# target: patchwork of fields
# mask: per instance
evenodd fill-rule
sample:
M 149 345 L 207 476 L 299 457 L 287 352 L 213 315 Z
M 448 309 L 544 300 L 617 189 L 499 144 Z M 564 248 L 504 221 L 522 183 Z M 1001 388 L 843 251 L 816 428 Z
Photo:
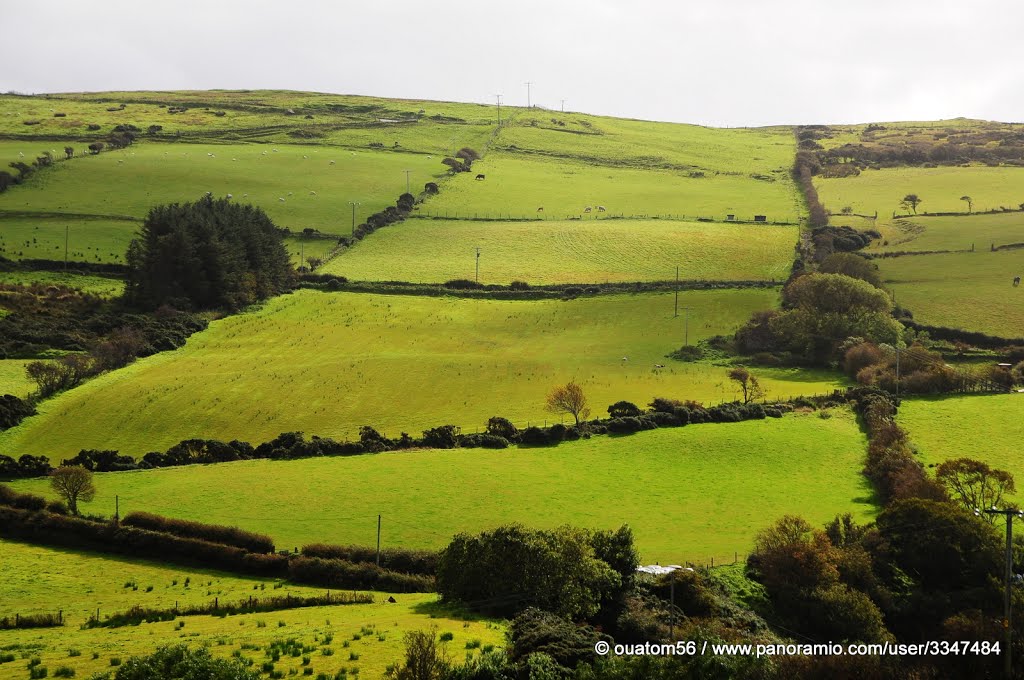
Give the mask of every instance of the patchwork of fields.
M 363 281 L 401 280 L 414 282 L 437 283 L 459 278 L 474 279 L 477 247 L 481 248 L 480 282 L 506 284 L 517 280 L 537 284 L 673 280 L 678 265 L 682 280 L 784 280 L 791 265 L 799 227 L 700 223 L 659 220 L 614 220 L 501 222 L 434 220 L 416 219 L 379 231 L 328 263 L 321 271 Z
M 475 532 L 513 521 L 547 528 L 567 523 L 596 528 L 615 528 L 626 522 L 632 527 L 643 560 L 669 563 L 723 561 L 750 549 L 755 532 L 787 513 L 801 515 L 818 525 L 845 511 L 867 520 L 876 510 L 872 490 L 860 471 L 866 439 L 850 413 L 835 409 L 827 420 L 816 413 L 790 415 L 785 418 L 656 430 L 625 437 L 602 436 L 547 448 L 429 451 L 287 461 L 254 461 L 98 475 L 98 495 L 88 510 L 104 512 L 113 507 L 113 495 L 120 495 L 122 511 L 139 510 L 233 525 L 270 534 L 282 547 L 300 546 L 307 542 L 373 544 L 378 513 L 383 514 L 382 546 L 442 548 L 456 532 Z M 45 479 L 13 483 L 15 489 L 49 494 Z
M 83 448 L 114 449 L 136 456 L 194 437 L 263 442 L 289 430 L 339 438 L 357 438 L 359 426 L 368 424 L 395 436 L 451 422 L 472 433 L 496 414 L 522 425 L 545 422 L 544 399 L 552 387 L 574 379 L 583 386 L 596 414 L 622 398 L 643 405 L 658 395 L 716 403 L 736 399 L 736 391 L 726 376 L 726 367 L 704 362 L 682 363 L 665 359 L 665 355 L 683 345 L 686 316 L 673 317 L 673 294 L 624 295 L 534 302 L 411 297 L 301 291 L 266 302 L 262 309 L 213 322 L 208 331 L 191 337 L 184 348 L 143 359 L 39 404 L 39 415 L 0 435 L 0 451 L 70 457 Z M 773 307 L 777 294 L 774 290 L 682 291 L 679 305 L 689 307 L 689 342 L 732 331 L 755 310 Z M 843 378 L 832 372 L 781 368 L 757 370 L 770 398 L 830 392 Z
M 38 657 L 51 676 L 61 666 L 74 670 L 77 678 L 115 669 L 115 662 L 150 653 L 159 645 L 184 643 L 206 647 L 214 656 L 253 659 L 257 668 L 270 659 L 269 645 L 293 639 L 308 652 L 294 656 L 284 652 L 274 666 L 283 673 L 310 667 L 317 673 L 336 674 L 340 669 L 369 678 L 381 677 L 387 666 L 403 658 L 403 632 L 437 626 L 439 631 L 453 634 L 448 648 L 457 656 L 478 654 L 483 646 L 503 646 L 503 625 L 485 620 L 464 620 L 447 613 L 432 594 L 397 594 L 395 603 L 386 603 L 387 593 L 374 593 L 374 604 L 315 607 L 222 617 L 196 616 L 120 628 L 80 629 L 80 624 L 98 608 L 101 616 L 130 609 L 132 605 L 167 607 L 206 604 L 216 597 L 230 602 L 252 597 L 323 595 L 323 591 L 265 579 L 238 577 L 218 572 L 168 566 L 142 561 L 0 541 L 0 565 L 6 577 L 0 582 L 0 617 L 31 613 L 53 613 L 62 608 L 68 625 L 58 628 L 3 631 L 0 638 L 3 648 L 25 655 L 20 659 L 0 664 L 0 677 L 24 677 L 25 658 Z

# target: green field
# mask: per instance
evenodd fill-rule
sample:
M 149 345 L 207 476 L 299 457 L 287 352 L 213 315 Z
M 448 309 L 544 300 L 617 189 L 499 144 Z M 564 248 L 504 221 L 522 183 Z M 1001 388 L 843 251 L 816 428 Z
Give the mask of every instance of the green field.
M 406 154 L 367 150 L 356 151 L 288 145 L 239 145 L 139 143 L 128 149 L 64 161 L 34 175 L 25 183 L 0 194 L 0 211 L 36 211 L 144 217 L 152 205 L 196 200 L 208 191 L 219 197 L 231 193 L 235 201 L 252 203 L 263 208 L 277 225 L 295 230 L 314 228 L 326 233 L 343 234 L 352 230 L 350 201 L 360 202 L 356 215 L 357 222 L 393 203 L 406 188 L 405 170 L 410 169 L 410 187 L 417 193 L 426 182 L 436 179 L 444 169 L 438 159 L 419 154 Z M 93 220 L 73 224 L 77 249 L 99 246 L 104 254 L 110 242 L 109 221 Z M 110 245 L 110 251 L 121 255 L 138 225 L 123 221 L 124 235 L 120 249 Z M 44 224 L 57 228 L 56 238 L 62 248 L 64 223 L 47 216 Z M 18 233 L 19 241 L 28 238 Z
M 924 255 L 875 260 L 886 283 L 893 291 L 897 303 L 913 312 L 915 320 L 926 324 L 959 328 L 1012 338 L 1024 336 L 1024 287 L 1012 287 L 1013 277 L 1024 275 L 1024 250 L 990 252 L 982 250 L 978 252 Z
M 682 124 L 612 118 L 574 113 L 522 111 L 504 125 L 495 143 L 495 149 L 522 154 L 558 157 L 601 165 L 620 165 L 644 168 L 668 167 L 680 170 L 694 170 L 745 175 L 763 173 L 787 181 L 795 150 L 795 140 L 789 127 L 722 129 Z
M 2 359 L 0 363 L 0 395 L 11 394 L 20 398 L 24 398 L 35 389 L 35 385 L 26 375 L 25 367 L 31 360 L 11 359 Z
M 1006 395 L 947 397 L 905 400 L 899 410 L 898 421 L 908 430 L 912 443 L 918 448 L 921 462 L 929 466 L 951 459 L 966 457 L 981 460 L 994 467 L 1011 471 L 1019 483 L 1024 481 L 1024 455 L 1020 443 L 1024 437 L 1024 422 L 1020 417 L 1024 403 L 1024 394 L 1015 393 Z
M 123 263 L 128 243 L 141 225 L 139 221 L 104 218 L 10 217 L 0 214 L 0 256 L 13 260 L 32 259 L 64 260 L 66 237 L 69 262 L 104 262 Z M 8 190 L 12 194 L 19 189 Z
M 798 227 L 737 225 L 655 220 L 605 220 L 514 222 L 450 221 L 416 219 L 382 230 L 348 250 L 321 271 L 343 275 L 353 280 L 402 280 L 416 282 L 438 282 L 475 276 L 475 247 L 481 247 L 480 282 L 507 284 L 517 279 L 533 283 L 589 283 L 674 279 L 677 264 L 683 280 L 783 280 L 789 271 Z
M 104 297 L 116 297 L 121 295 L 124 289 L 124 283 L 121 279 L 79 274 L 47 271 L 0 271 L 0 283 L 27 285 L 33 284 L 66 286 Z
M 140 510 L 218 523 L 234 523 L 272 535 L 280 545 L 291 546 L 316 541 L 369 544 L 375 540 L 376 514 L 383 514 L 383 546 L 442 547 L 458 531 L 474 532 L 513 521 L 545 528 L 567 523 L 595 528 L 613 528 L 629 522 L 643 560 L 648 562 L 721 561 L 750 549 L 755 533 L 785 513 L 800 514 L 816 525 L 848 510 L 863 520 L 875 512 L 872 490 L 860 471 L 865 441 L 851 413 L 834 409 L 829 420 L 815 413 L 790 415 L 780 420 L 701 425 L 652 431 L 625 437 L 601 436 L 552 448 L 429 451 L 290 461 L 255 461 L 97 475 L 98 495 L 89 512 L 109 512 L 118 493 L 123 511 Z M 18 490 L 49 494 L 45 479 L 12 483 Z
M 0 665 L 0 678 L 27 678 L 26 658 L 39 657 L 51 676 L 60 665 L 75 669 L 77 678 L 112 669 L 111 659 L 148 654 L 160 645 L 184 643 L 208 647 L 214 656 L 227 657 L 236 652 L 255 661 L 257 670 L 269 657 L 266 649 L 272 641 L 292 639 L 316 649 L 308 654 L 313 671 L 334 674 L 341 668 L 358 668 L 362 677 L 379 678 L 389 664 L 399 662 L 403 655 L 403 632 L 431 628 L 454 634 L 449 646 L 454 658 L 463 659 L 467 641 L 480 640 L 482 645 L 503 645 L 503 626 L 483 620 L 466 621 L 447 614 L 432 594 L 397 594 L 395 603 L 386 603 L 387 594 L 375 593 L 375 604 L 307 608 L 224 617 L 202 616 L 179 617 L 176 621 L 142 624 L 136 627 L 80 629 L 79 625 L 99 607 L 101 617 L 136 605 L 162 607 L 206 603 L 219 596 L 220 602 L 287 594 L 304 595 L 323 594 L 323 590 L 276 583 L 271 580 L 235 576 L 213 571 L 173 567 L 135 560 L 0 541 L 0 561 L 6 577 L 0 583 L 0 616 L 63 610 L 69 625 L 59 628 L 4 631 L 0 635 L 0 647 L 25 656 Z M 301 673 L 303 659 L 284 654 L 274 667 L 286 673 L 294 667 Z M 139 590 L 124 586 L 131 581 Z
M 920 217 L 897 220 L 880 228 L 887 245 L 877 242 L 868 252 L 904 251 L 970 250 L 973 244 L 975 250 L 988 250 L 993 244 L 997 246 L 1013 243 L 1024 243 L 1024 212 L 1009 212 L 1005 213 L 963 216 Z M 838 222 L 844 222 L 843 218 L 838 218 Z
M 891 219 L 893 213 L 906 214 L 900 203 L 905 195 L 915 193 L 922 199 L 917 212 L 967 212 L 967 204 L 959 199 L 966 194 L 972 197 L 974 211 L 996 210 L 1005 207 L 1017 209 L 1024 200 L 1024 168 L 1008 167 L 983 167 L 973 166 L 928 168 L 906 167 L 862 171 L 859 176 L 844 178 L 816 178 L 815 183 L 821 200 L 825 207 L 837 215 L 844 206 L 851 206 L 854 213 L 870 215 L 877 210 L 880 222 Z
M 281 432 L 300 430 L 312 435 L 355 438 L 361 425 L 368 424 L 396 436 L 402 430 L 415 434 L 426 428 L 450 422 L 472 431 L 497 414 L 521 424 L 545 422 L 544 398 L 553 386 L 575 379 L 586 389 L 596 415 L 621 398 L 644 404 L 656 395 L 716 402 L 737 398 L 723 365 L 672 362 L 665 355 L 683 345 L 685 315 L 673 319 L 673 294 L 623 295 L 533 302 L 387 296 L 302 291 L 271 300 L 257 311 L 213 322 L 208 330 L 189 339 L 185 348 L 148 357 L 42 403 L 39 415 L 0 435 L 0 452 L 71 456 L 83 448 L 115 449 L 137 456 L 193 436 L 266 442 Z M 775 290 L 725 290 L 680 292 L 680 307 L 689 306 L 689 342 L 734 330 L 754 311 L 776 305 Z M 835 373 L 794 369 L 758 369 L 769 398 L 830 392 L 841 378 Z
M 592 207 L 591 216 L 599 215 L 598 206 L 604 207 L 606 216 L 650 216 L 711 217 L 723 221 L 729 213 L 741 220 L 752 220 L 755 214 L 765 214 L 770 221 L 795 221 L 800 213 L 796 193 L 788 178 L 758 180 L 743 174 L 708 174 L 703 177 L 691 177 L 685 171 L 591 165 L 575 160 L 552 159 L 505 152 L 494 152 L 472 165 L 474 172 L 460 173 L 441 189 L 441 193 L 423 206 L 421 213 L 432 216 L 472 218 L 536 218 L 542 206 L 544 215 L 557 219 L 585 215 L 586 206 Z M 482 181 L 474 179 L 478 172 L 487 178 Z

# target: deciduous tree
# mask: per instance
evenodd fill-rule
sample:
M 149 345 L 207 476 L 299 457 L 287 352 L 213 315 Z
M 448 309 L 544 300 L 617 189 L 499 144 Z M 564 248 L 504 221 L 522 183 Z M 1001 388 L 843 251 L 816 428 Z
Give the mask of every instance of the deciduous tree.
M 549 412 L 557 415 L 568 414 L 574 417 L 577 426 L 581 418 L 586 419 L 590 414 L 586 398 L 581 387 L 574 382 L 570 382 L 565 385 L 554 388 L 547 398 L 546 407 Z
M 917 214 L 916 208 L 923 200 L 916 194 L 907 194 L 902 200 L 900 204 L 901 207 L 912 210 L 915 215 Z
M 50 486 L 67 504 L 70 511 L 75 515 L 79 514 L 78 507 L 78 502 L 89 502 L 93 500 L 96 490 L 93 480 L 93 473 L 82 466 L 63 466 L 54 470 L 50 475 Z
M 1012 474 L 1006 471 L 992 468 L 984 462 L 968 458 L 959 458 L 942 462 L 936 470 L 936 479 L 945 486 L 953 498 L 960 501 L 968 510 L 980 510 L 1002 506 L 1004 495 L 1015 493 L 1015 482 Z M 991 524 L 995 519 L 995 515 L 983 515 Z

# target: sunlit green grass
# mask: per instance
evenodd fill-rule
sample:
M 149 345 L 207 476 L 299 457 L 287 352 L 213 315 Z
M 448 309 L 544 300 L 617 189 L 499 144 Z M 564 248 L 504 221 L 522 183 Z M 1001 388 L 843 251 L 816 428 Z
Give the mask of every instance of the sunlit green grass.
M 474 172 L 459 174 L 443 187 L 440 194 L 426 203 L 420 212 L 443 217 L 536 218 L 541 207 L 545 216 L 557 219 L 586 216 L 585 207 L 593 208 L 589 216 L 600 215 L 599 206 L 606 208 L 604 216 L 659 216 L 711 217 L 723 221 L 729 213 L 741 220 L 752 220 L 755 214 L 761 214 L 773 221 L 796 221 L 800 210 L 792 183 L 784 174 L 772 181 L 758 180 L 743 174 L 709 174 L 694 178 L 682 171 L 589 165 L 579 162 L 506 152 L 493 152 L 473 165 Z M 486 180 L 475 180 L 476 174 L 485 174 Z
M 35 389 L 35 385 L 27 376 L 25 367 L 31 360 L 13 359 L 2 359 L 0 363 L 0 395 L 11 394 L 20 398 L 24 398 Z
M 1012 243 L 1024 243 L 1024 212 L 1008 212 L 993 214 L 910 218 L 896 221 L 882 230 L 888 245 L 877 244 L 872 250 L 891 251 L 970 250 L 972 246 L 977 250 L 988 250 L 993 244 L 997 246 Z
M 413 220 L 378 231 L 331 262 L 323 272 L 340 274 L 354 280 L 403 280 L 417 282 L 442 282 L 457 278 L 475 278 L 475 248 L 481 248 L 480 282 L 506 284 L 517 279 L 535 283 L 594 283 L 610 281 L 668 280 L 674 278 L 677 265 L 683 280 L 782 280 L 787 274 L 797 236 L 797 227 L 738 225 L 652 220 L 616 220 L 500 222 Z
M 775 290 L 682 291 L 679 317 L 673 318 L 673 294 L 619 295 L 570 300 L 508 301 L 390 296 L 302 291 L 272 300 L 259 310 L 213 322 L 208 331 L 192 336 L 184 348 L 145 358 L 40 404 L 40 414 L 0 436 L 0 451 L 7 454 L 30 452 L 61 458 L 85 448 L 114 449 L 137 456 L 195 436 L 265 442 L 281 432 L 300 430 L 310 435 L 355 438 L 361 425 L 371 425 L 395 436 L 450 422 L 472 431 L 483 426 L 489 417 L 500 414 L 522 425 L 552 420 L 543 407 L 550 388 L 574 379 L 583 386 L 597 415 L 621 398 L 642 404 L 662 395 L 717 403 L 737 397 L 723 365 L 672 362 L 664 356 L 684 344 L 684 307 L 689 307 L 689 342 L 734 330 L 755 311 L 776 305 Z M 794 369 L 761 369 L 757 371 L 770 397 L 829 392 L 840 380 L 835 372 Z
M 993 252 L 981 250 L 977 252 L 909 256 L 875 260 L 886 283 L 893 291 L 898 304 L 912 311 L 916 320 L 927 324 L 960 328 L 1013 338 L 1024 336 L 1024 287 L 1013 287 L 1013 277 L 1024 275 L 1024 249 Z
M 448 646 L 454 657 L 463 659 L 468 641 L 480 640 L 482 645 L 502 646 L 504 625 L 484 620 L 465 621 L 448 613 L 433 594 L 396 594 L 394 603 L 387 602 L 387 593 L 374 593 L 374 604 L 306 608 L 222 617 L 188 616 L 171 621 L 116 628 L 79 628 L 88 616 L 99 611 L 101 617 L 136 606 L 166 608 L 211 602 L 215 596 L 231 604 L 246 597 L 323 594 L 324 590 L 285 584 L 276 589 L 276 581 L 75 551 L 0 541 L 0 561 L 6 577 L 0 581 L 0 615 L 63 612 L 68 625 L 57 628 L 2 631 L 0 646 L 20 656 L 17 660 L 0 664 L 0 677 L 27 677 L 25 666 L 29 657 L 39 657 L 51 676 L 58 666 L 74 668 L 77 677 L 88 677 L 93 673 L 117 670 L 110 661 L 148 654 L 161 645 L 182 643 L 207 647 L 214 656 L 227 657 L 240 652 L 243 658 L 254 659 L 256 669 L 270 659 L 267 649 L 272 641 L 294 639 L 313 650 L 305 667 L 302 656 L 281 656 L 274 667 L 283 672 L 307 667 L 333 676 L 340 668 L 359 669 L 361 678 L 381 678 L 386 667 L 403 659 L 403 633 L 413 630 L 427 630 L 433 626 L 454 636 Z
M 920 453 L 920 460 L 929 466 L 951 459 L 965 457 L 981 460 L 995 467 L 1013 472 L 1019 484 L 1024 478 L 1024 452 L 1020 444 L 1024 437 L 1024 421 L 1020 416 L 1024 409 L 1024 394 L 1013 393 L 1006 395 L 966 396 L 905 399 L 898 413 L 898 422 L 908 430 L 912 442 Z
M 282 462 L 258 461 L 97 475 L 98 496 L 88 510 L 107 511 L 118 493 L 124 510 L 142 510 L 213 522 L 228 522 L 271 534 L 282 546 L 312 541 L 366 544 L 375 542 L 376 514 L 381 513 L 383 546 L 443 547 L 455 532 L 482 530 L 513 521 L 544 528 L 567 523 L 596 528 L 613 528 L 627 522 L 632 527 L 643 560 L 667 563 L 732 559 L 750 549 L 755 533 L 784 514 L 799 514 L 817 524 L 848 510 L 863 519 L 876 511 L 868 483 L 861 473 L 865 440 L 850 412 L 835 409 L 828 420 L 812 413 L 765 420 L 664 429 L 623 437 L 601 436 L 548 448 L 486 450 L 420 451 Z M 46 493 L 45 479 L 15 483 L 17 489 Z
M 8 272 L 0 271 L 0 283 L 25 285 L 38 284 L 49 286 L 53 285 L 66 286 L 104 297 L 112 298 L 121 295 L 124 289 L 124 281 L 120 279 L 55 271 L 14 271 Z
M 65 256 L 65 238 L 67 238 L 68 262 L 111 263 L 124 263 L 124 256 L 128 243 L 137 231 L 141 223 L 126 220 L 37 217 L 5 217 L 0 214 L 0 256 L 13 260 L 30 259 L 42 259 L 63 261 Z M 20 190 L 16 188 L 8 191 L 14 192 Z
M 910 211 L 900 207 L 900 203 L 907 194 L 917 194 L 922 200 L 917 212 L 967 212 L 967 203 L 959 199 L 966 194 L 972 197 L 974 211 L 984 211 L 1006 207 L 1017 209 L 1024 200 L 1024 168 L 1008 167 L 944 167 L 933 168 L 904 167 L 862 171 L 859 176 L 844 178 L 816 178 L 815 183 L 821 200 L 825 207 L 837 215 L 843 207 L 850 206 L 855 213 L 871 215 L 876 210 L 881 221 L 890 220 L 894 211 L 898 214 L 905 214 Z

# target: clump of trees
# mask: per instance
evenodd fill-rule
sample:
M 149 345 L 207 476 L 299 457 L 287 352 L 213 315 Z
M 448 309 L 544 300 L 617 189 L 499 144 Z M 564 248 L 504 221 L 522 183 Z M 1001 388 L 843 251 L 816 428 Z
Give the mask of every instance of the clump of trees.
M 182 309 L 226 308 L 234 310 L 285 291 L 291 286 L 294 274 L 279 231 L 262 209 L 208 196 L 194 203 L 164 205 L 151 208 L 138 235 L 129 246 L 126 256 L 128 268 L 126 295 L 131 304 L 148 310 L 167 304 Z
M 445 157 L 441 162 L 448 167 L 451 174 L 456 174 L 462 172 L 470 172 L 473 162 L 480 158 L 480 154 L 474 150 L 468 147 L 463 147 L 452 157 Z

